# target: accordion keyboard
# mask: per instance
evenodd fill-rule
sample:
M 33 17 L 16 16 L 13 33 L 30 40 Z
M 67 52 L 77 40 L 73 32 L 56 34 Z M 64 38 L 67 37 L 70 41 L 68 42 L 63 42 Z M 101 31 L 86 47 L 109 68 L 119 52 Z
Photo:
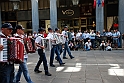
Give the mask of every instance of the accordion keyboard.
M 8 55 L 7 50 L 7 39 L 5 38 L 0 38 L 0 44 L 3 45 L 4 49 L 3 47 L 3 51 L 0 51 L 0 61 L 5 62 L 7 61 L 7 53 Z

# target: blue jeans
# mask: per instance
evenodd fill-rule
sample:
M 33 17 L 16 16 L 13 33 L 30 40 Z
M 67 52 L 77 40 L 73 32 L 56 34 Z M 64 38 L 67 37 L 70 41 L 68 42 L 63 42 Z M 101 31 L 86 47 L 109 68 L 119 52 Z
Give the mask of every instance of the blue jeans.
M 63 57 L 66 57 L 66 49 L 68 53 L 71 59 L 72 56 L 73 57 L 71 53 L 70 49 L 68 45 L 68 42 L 65 42 L 64 52 L 63 53 Z
M 40 57 L 39 56 L 39 61 L 38 61 L 36 66 L 34 70 L 35 71 L 39 70 L 39 68 L 43 60 L 43 63 L 44 69 L 46 73 L 48 72 L 48 68 L 47 61 L 45 54 L 43 51 L 43 49 L 38 49 L 38 53 Z
M 33 83 L 31 80 L 28 70 L 27 65 L 27 58 L 24 58 L 24 62 L 19 65 L 19 68 L 15 78 L 15 82 L 19 82 L 21 77 L 22 71 L 23 73 L 23 74 L 25 78 L 25 79 L 27 82 L 28 83 Z
M 0 63 L 0 83 L 13 83 L 14 75 L 14 64 L 9 64 L 5 63 L 4 65 L 4 63 Z
M 91 39 L 92 47 L 93 48 L 95 48 L 95 39 Z
M 50 58 L 50 65 L 53 65 L 54 56 L 55 52 L 57 56 L 57 60 L 59 61 L 59 64 L 63 63 L 60 57 L 60 53 L 58 49 L 58 46 L 60 45 L 54 45 L 56 46 L 52 46 Z
M 86 51 L 90 51 L 90 48 L 89 47 L 85 45 L 84 47 Z
M 58 50 L 61 56 L 62 51 L 63 53 L 62 45 L 58 45 Z

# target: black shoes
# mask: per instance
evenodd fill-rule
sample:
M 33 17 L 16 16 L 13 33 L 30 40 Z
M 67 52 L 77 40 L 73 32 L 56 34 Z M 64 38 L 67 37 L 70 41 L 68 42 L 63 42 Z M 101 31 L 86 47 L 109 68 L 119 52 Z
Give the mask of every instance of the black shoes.
M 52 64 L 49 66 L 54 67 L 56 66 Z
M 57 57 L 55 57 L 55 60 L 59 61 Z
M 72 57 L 74 56 L 70 57 L 72 59 L 75 57 Z
M 60 66 L 64 66 L 65 63 L 61 63 Z
M 39 70 L 34 70 L 34 72 L 39 73 L 43 72 Z
M 45 75 L 49 76 L 53 75 L 49 73 L 50 72 L 45 72 Z
M 67 57 L 63 57 L 63 59 L 69 59 Z

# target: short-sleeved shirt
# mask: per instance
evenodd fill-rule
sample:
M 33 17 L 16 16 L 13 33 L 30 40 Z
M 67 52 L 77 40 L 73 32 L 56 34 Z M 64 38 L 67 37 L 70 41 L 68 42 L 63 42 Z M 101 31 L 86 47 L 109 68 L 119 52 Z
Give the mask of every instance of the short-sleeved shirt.
M 42 46 L 42 42 L 43 36 L 42 34 L 38 34 L 38 35 L 35 40 L 35 43 L 37 43 Z M 37 47 L 37 49 L 42 49 L 39 47 Z

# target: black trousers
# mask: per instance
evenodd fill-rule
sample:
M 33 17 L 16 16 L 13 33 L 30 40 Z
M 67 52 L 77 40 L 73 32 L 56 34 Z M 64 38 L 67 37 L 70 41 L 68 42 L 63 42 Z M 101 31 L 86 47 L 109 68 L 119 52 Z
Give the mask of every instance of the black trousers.
M 43 49 L 38 49 L 39 58 L 39 62 L 38 60 L 36 67 L 35 66 L 35 70 L 39 70 L 39 68 L 43 60 L 43 64 L 45 72 L 48 72 L 48 68 L 47 61 L 45 54 L 43 51 Z

